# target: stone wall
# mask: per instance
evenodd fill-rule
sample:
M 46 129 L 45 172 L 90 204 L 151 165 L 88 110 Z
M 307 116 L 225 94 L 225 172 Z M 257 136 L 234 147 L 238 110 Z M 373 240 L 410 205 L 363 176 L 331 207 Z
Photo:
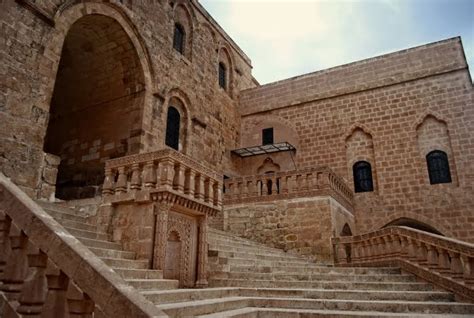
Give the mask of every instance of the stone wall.
M 350 212 L 330 197 L 319 196 L 319 197 L 284 200 L 277 200 L 269 202 L 259 202 L 250 204 L 232 205 L 225 205 L 222 223 L 224 229 L 245 238 L 257 241 L 292 253 L 306 256 L 318 260 L 331 260 L 333 255 L 330 237 L 339 236 L 347 223 L 354 232 L 354 217 Z M 217 222 L 212 224 L 215 227 Z
M 298 169 L 323 165 L 327 165 L 353 185 L 352 164 L 358 160 L 368 160 L 372 167 L 375 191 L 355 194 L 357 231 L 364 232 L 377 229 L 398 218 L 409 218 L 428 225 L 446 235 L 474 242 L 474 225 L 472 215 L 474 192 L 474 116 L 473 89 L 460 39 L 454 38 L 443 41 L 270 84 L 242 92 L 240 108 L 242 113 L 242 140 L 254 139 L 254 128 L 258 122 L 277 117 L 290 130 L 296 132 L 299 143 L 295 158 Z M 453 183 L 430 185 L 425 156 L 430 150 L 441 149 L 448 154 Z M 287 164 L 274 157 L 274 163 L 281 165 Z
M 95 162 L 98 168 L 110 157 L 164 148 L 167 109 L 174 97 L 184 104 L 186 115 L 186 153 L 194 158 L 209 162 L 219 170 L 233 170 L 227 150 L 237 148 L 240 124 L 236 108 L 240 90 L 257 85 L 251 74 L 250 60 L 196 1 L 111 1 L 102 3 L 95 1 L 83 1 L 77 5 L 72 1 L 53 0 L 40 2 L 7 0 L 0 3 L 0 32 L 6 41 L 0 48 L 1 63 L 0 68 L 0 170 L 9 176 L 32 197 L 38 197 L 38 173 L 42 160 L 51 104 L 60 61 L 86 61 L 94 56 L 98 62 L 58 74 L 64 80 L 62 84 L 95 83 L 88 88 L 97 90 L 69 89 L 69 93 L 60 85 L 56 85 L 58 107 L 78 110 L 68 123 L 59 124 L 52 134 L 57 138 L 56 153 L 61 153 L 65 162 L 83 160 L 84 167 L 89 167 Z M 98 34 L 101 45 L 96 46 L 81 38 L 76 38 L 73 44 L 82 44 L 75 50 L 63 51 L 63 44 L 72 26 L 92 17 L 105 17 L 114 21 L 114 25 L 119 27 L 113 34 L 120 32 L 130 54 L 124 56 L 123 65 L 134 65 L 134 72 L 129 72 L 119 64 L 101 62 L 100 56 L 116 57 L 111 51 L 121 52 L 124 46 L 117 45 L 119 36 L 113 39 Z M 189 48 L 183 56 L 172 48 L 174 21 L 188 19 L 191 37 L 187 39 Z M 218 61 L 224 49 L 228 57 L 230 85 L 226 92 L 218 86 L 217 73 Z M 76 107 L 70 103 L 74 96 L 88 98 L 94 106 L 106 100 L 112 102 L 87 114 L 84 103 Z M 70 128 L 82 121 L 81 131 L 89 136 L 71 136 Z M 127 95 L 134 94 L 140 98 L 117 100 L 117 89 Z M 86 77 L 93 68 L 98 78 Z M 79 59 L 75 51 L 84 52 L 84 59 Z M 101 25 L 89 20 L 91 27 Z M 69 150 L 75 138 L 74 151 Z M 112 82 L 107 80 L 115 78 L 119 80 Z

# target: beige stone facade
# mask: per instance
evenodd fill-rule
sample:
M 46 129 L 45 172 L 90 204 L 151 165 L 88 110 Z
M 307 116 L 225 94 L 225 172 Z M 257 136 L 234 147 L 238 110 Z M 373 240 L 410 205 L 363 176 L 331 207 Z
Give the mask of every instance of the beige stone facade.
M 47 200 L 100 196 L 107 182 L 117 184 L 122 174 L 126 191 L 148 186 L 136 181 L 147 173 L 146 163 L 126 166 L 107 181 L 106 161 L 116 158 L 153 152 L 166 148 L 167 116 L 170 106 L 178 110 L 180 121 L 177 151 L 213 169 L 217 175 L 230 177 L 223 198 L 223 211 L 209 222 L 233 233 L 297 253 L 328 259 L 332 252 L 330 237 L 343 235 L 346 224 L 352 234 L 377 230 L 389 224 L 407 225 L 426 228 L 450 237 L 474 242 L 474 163 L 474 93 L 460 38 L 454 38 L 363 61 L 260 86 L 251 73 L 251 61 L 197 1 L 61 1 L 6 0 L 0 3 L 0 18 L 3 43 L 0 49 L 0 170 L 32 198 Z M 148 206 L 132 216 L 132 207 L 124 205 L 112 212 L 105 207 L 99 209 L 98 219 L 106 219 L 116 240 L 143 257 L 150 257 L 152 207 Z M 187 174 L 192 168 L 181 169 L 177 160 L 169 186 L 183 195 L 219 206 L 213 198 L 224 181 L 196 180 Z M 231 150 L 262 145 L 262 129 L 273 128 L 274 143 L 289 142 L 296 150 L 240 158 Z M 433 150 L 440 150 L 447 154 L 451 175 L 451 183 L 430 184 L 425 156 Z M 353 164 L 366 160 L 372 167 L 373 191 L 353 194 Z M 182 53 L 174 48 L 174 31 L 178 23 L 184 32 Z M 326 166 L 335 177 L 322 178 L 315 171 Z M 204 213 L 196 215 L 192 222 L 197 230 Z M 221 63 L 226 71 L 220 84 L 219 71 Z M 192 249 L 199 255 L 196 232 Z M 111 187 L 106 190 L 121 195 L 121 188 Z M 178 231 L 165 239 L 175 242 Z M 195 280 L 197 273 L 193 270 L 190 279 Z M 116 212 L 117 219 L 108 218 Z

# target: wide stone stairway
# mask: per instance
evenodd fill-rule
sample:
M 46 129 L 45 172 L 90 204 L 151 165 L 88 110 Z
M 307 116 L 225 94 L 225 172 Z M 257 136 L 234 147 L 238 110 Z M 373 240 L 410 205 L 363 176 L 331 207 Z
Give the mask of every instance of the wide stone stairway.
M 209 235 L 210 287 L 205 289 L 178 289 L 178 281 L 164 279 L 161 271 L 148 269 L 148 261 L 136 259 L 135 253 L 122 250 L 121 244 L 112 242 L 108 234 L 100 232 L 87 218 L 65 204 L 57 204 L 40 202 L 41 206 L 70 232 L 143 295 L 171 317 L 474 317 L 474 304 L 456 302 L 453 293 L 437 290 L 430 284 L 418 281 L 415 276 L 403 273 L 397 268 L 336 268 L 329 265 L 315 263 L 301 257 L 288 254 L 283 251 L 234 236 L 224 232 L 211 229 Z

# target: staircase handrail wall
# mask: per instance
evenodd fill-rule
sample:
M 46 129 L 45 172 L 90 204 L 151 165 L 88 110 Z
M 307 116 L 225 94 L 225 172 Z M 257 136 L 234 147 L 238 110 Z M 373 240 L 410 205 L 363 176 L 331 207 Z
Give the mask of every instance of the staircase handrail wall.
M 0 172 L 0 277 L 3 284 L 0 289 L 4 317 L 19 317 L 25 314 L 36 314 L 43 317 L 69 317 L 70 314 L 88 317 L 99 313 L 106 317 L 168 317 L 125 281 L 71 234 Z
M 407 227 L 399 226 L 392 226 L 356 236 L 338 237 L 333 237 L 332 242 L 334 250 L 334 262 L 336 266 L 397 266 L 423 279 L 452 292 L 462 299 L 474 301 L 474 244 L 469 243 Z
M 302 197 L 309 197 L 323 195 L 330 195 L 352 212 L 354 195 L 352 189 L 347 185 L 346 181 L 327 166 L 321 166 L 296 170 L 231 178 L 224 180 L 225 189 L 224 198 L 224 204 L 235 204 L 264 201 L 269 201 Z

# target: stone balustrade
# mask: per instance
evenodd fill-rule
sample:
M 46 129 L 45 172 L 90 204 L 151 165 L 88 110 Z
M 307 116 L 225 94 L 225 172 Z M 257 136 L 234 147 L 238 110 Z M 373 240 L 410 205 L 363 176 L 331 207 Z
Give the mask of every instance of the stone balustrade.
M 92 317 L 96 316 L 107 317 L 167 317 L 163 313 L 126 283 L 121 277 L 110 269 L 86 247 L 70 234 L 58 223 L 2 174 L 0 173 L 0 308 L 2 308 L 2 317 Z
M 464 299 L 474 301 L 474 244 L 471 244 L 422 231 L 406 227 L 389 227 L 369 233 L 350 237 L 342 237 L 332 238 L 336 266 L 382 266 L 393 265 L 401 268 L 452 292 Z
M 273 173 L 269 174 L 239 177 L 225 180 L 225 191 L 224 202 L 227 204 L 235 204 L 247 202 L 264 201 L 271 201 L 281 199 L 289 199 L 299 197 L 306 197 L 322 195 L 331 195 L 343 205 L 350 210 L 352 210 L 353 198 L 353 192 L 343 179 L 335 174 L 332 170 L 327 167 L 317 167 L 298 170 Z
M 222 178 L 211 169 L 183 154 L 170 149 L 166 149 L 155 152 L 133 155 L 110 160 L 105 163 L 105 178 L 102 191 L 105 202 L 144 201 L 150 200 L 154 194 L 166 192 L 171 193 L 185 200 L 184 204 L 190 205 L 197 204 L 202 207 L 206 207 L 214 211 L 220 210 L 222 206 Z

